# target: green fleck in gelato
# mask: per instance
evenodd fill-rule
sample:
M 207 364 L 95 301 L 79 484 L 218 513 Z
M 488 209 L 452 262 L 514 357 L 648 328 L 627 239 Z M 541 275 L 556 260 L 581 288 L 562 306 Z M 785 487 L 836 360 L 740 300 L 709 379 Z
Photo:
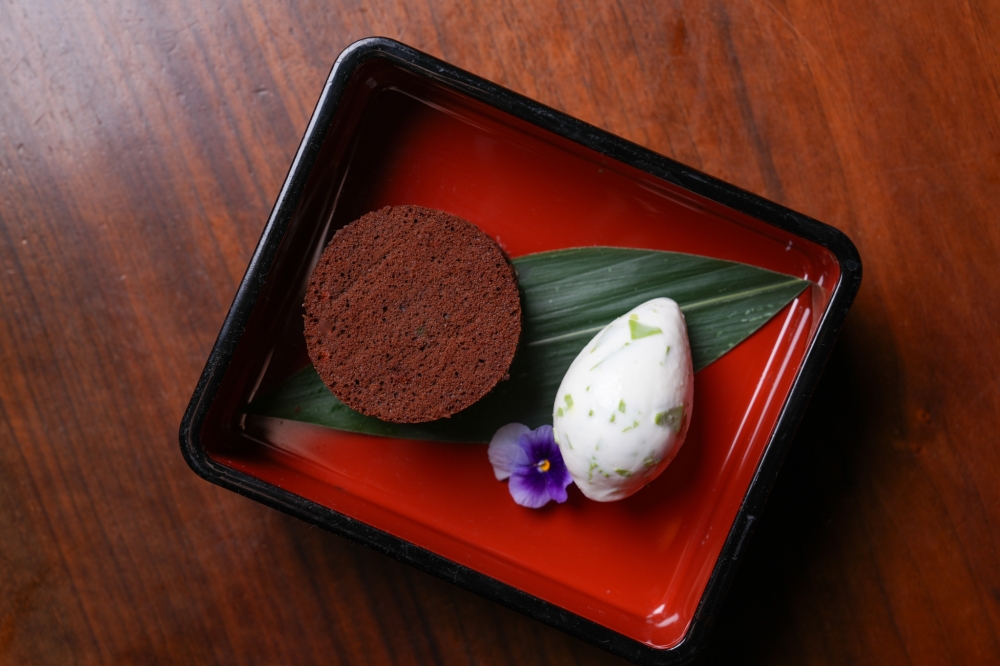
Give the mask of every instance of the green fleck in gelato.
M 647 325 L 640 322 L 635 319 L 629 319 L 629 326 L 631 339 L 634 340 L 658 334 L 662 334 L 662 328 Z
M 654 420 L 657 425 L 666 426 L 679 433 L 684 417 L 685 409 L 683 403 L 665 412 L 661 412 L 656 415 Z
M 637 421 L 638 420 L 634 421 L 632 425 L 627 427 L 623 429 L 622 430 L 623 433 L 633 429 L 639 426 L 639 422 Z

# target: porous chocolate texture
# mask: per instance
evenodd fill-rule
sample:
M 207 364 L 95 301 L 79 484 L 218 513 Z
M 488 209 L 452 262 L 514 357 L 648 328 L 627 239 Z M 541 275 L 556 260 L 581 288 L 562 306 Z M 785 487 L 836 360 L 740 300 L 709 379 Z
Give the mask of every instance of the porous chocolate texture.
M 311 276 L 305 299 L 305 334 L 309 355 L 323 381 L 344 404 L 366 415 L 393 422 L 418 423 L 447 417 L 477 402 L 507 375 L 521 331 L 521 309 L 515 275 L 496 243 L 468 221 L 442 211 L 414 206 L 396 206 L 369 213 L 339 230 L 327 246 Z

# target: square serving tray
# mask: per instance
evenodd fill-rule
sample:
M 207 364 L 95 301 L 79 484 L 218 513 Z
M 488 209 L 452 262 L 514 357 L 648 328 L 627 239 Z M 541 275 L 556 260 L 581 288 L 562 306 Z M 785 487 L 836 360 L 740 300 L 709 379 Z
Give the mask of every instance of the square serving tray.
M 567 116 L 392 40 L 371 37 L 349 46 L 335 62 L 290 170 L 180 426 L 181 451 L 194 472 L 215 483 L 404 561 L 638 663 L 669 664 L 688 662 L 703 642 L 860 282 L 862 263 L 851 241 L 839 231 Z M 687 442 L 666 472 L 642 492 L 624 501 L 604 504 L 588 501 L 573 488 L 568 503 L 533 512 L 513 504 L 504 484 L 494 481 L 484 445 L 424 442 L 372 437 L 243 413 L 249 402 L 307 365 L 301 311 L 306 281 L 323 248 L 338 228 L 369 211 L 404 203 L 442 209 L 471 221 L 496 240 L 510 257 L 567 247 L 595 245 L 672 250 L 746 263 L 810 280 L 812 285 L 750 338 L 696 375 L 693 417 Z

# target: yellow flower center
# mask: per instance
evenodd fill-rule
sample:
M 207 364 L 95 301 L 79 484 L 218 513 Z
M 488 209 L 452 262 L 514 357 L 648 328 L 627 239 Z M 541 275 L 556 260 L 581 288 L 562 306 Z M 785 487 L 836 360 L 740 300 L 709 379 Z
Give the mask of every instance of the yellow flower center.
M 551 468 L 551 464 L 547 458 L 537 463 L 537 468 L 542 472 L 546 472 Z

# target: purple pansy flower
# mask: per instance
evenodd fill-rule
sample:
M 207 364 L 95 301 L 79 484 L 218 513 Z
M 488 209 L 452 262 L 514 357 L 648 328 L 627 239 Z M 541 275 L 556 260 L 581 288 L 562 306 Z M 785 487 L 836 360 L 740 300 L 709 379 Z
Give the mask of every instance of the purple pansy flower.
M 519 423 L 513 423 L 500 428 L 494 436 L 489 446 L 488 453 L 496 478 L 502 480 L 509 478 L 509 490 L 516 503 L 529 508 L 541 508 L 551 499 L 559 503 L 565 502 L 568 496 L 566 489 L 572 480 L 554 438 L 552 427 L 545 425 L 533 430 Z

